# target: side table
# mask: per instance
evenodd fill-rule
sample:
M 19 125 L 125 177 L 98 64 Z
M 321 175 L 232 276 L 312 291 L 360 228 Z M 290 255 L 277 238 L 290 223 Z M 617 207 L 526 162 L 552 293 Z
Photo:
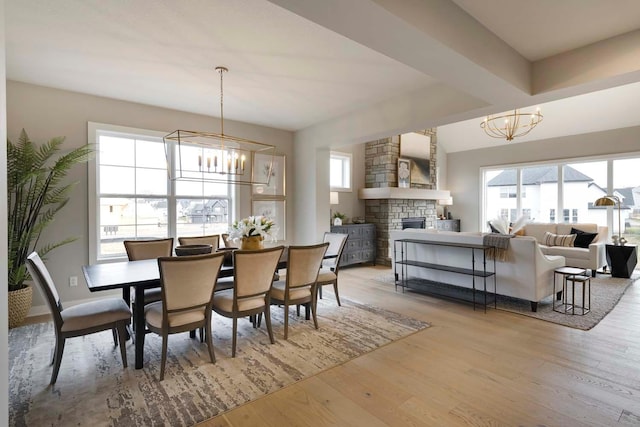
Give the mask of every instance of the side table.
M 554 270 L 554 280 L 553 284 L 554 288 L 554 297 L 552 305 L 553 311 L 564 313 L 568 312 L 571 308 L 567 302 L 567 279 L 573 277 L 586 275 L 586 270 L 581 268 L 569 267 L 561 267 Z M 560 291 L 557 290 L 556 285 L 556 275 L 562 275 L 562 287 Z M 556 304 L 556 300 L 555 296 L 561 291 L 563 296 L 556 298 L 563 301 L 559 304 Z M 575 282 L 573 288 L 575 292 Z
M 629 278 L 631 275 L 637 263 L 637 247 L 632 245 L 614 245 L 606 244 L 606 254 L 607 262 L 610 267 L 612 277 Z

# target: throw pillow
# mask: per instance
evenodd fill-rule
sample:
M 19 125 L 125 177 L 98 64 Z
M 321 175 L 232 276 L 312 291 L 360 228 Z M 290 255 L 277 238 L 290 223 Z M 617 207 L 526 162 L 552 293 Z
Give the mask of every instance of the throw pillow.
M 571 228 L 571 234 L 576 234 L 576 238 L 574 242 L 574 247 L 587 248 L 593 241 L 596 237 L 598 233 L 589 233 L 579 229 Z
M 547 246 L 557 246 L 572 247 L 574 246 L 574 242 L 576 238 L 576 234 L 562 235 L 557 235 L 553 233 L 546 231 L 544 237 L 544 244 Z

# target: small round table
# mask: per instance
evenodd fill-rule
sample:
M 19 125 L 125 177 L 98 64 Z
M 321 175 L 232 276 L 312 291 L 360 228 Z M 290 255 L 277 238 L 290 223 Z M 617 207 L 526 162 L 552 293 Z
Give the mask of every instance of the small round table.
M 573 300 L 571 305 L 567 303 L 567 279 L 573 277 L 586 275 L 586 269 L 571 267 L 561 267 L 554 270 L 554 297 L 552 305 L 554 311 L 567 314 L 570 310 L 573 312 Z M 556 275 L 562 275 L 562 287 L 560 291 L 556 290 Z M 560 298 L 555 298 L 556 294 L 561 291 L 562 293 L 561 304 L 556 304 L 556 299 L 560 301 Z M 575 282 L 573 282 L 574 288 L 575 290 Z

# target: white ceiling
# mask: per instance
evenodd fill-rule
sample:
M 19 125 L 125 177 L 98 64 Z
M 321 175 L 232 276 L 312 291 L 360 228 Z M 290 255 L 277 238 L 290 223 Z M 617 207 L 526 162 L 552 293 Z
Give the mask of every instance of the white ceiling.
M 219 117 L 219 78 L 214 66 L 223 65 L 231 69 L 224 77 L 224 117 L 294 131 L 325 126 L 390 100 L 421 96 L 442 106 L 441 111 L 398 122 L 393 130 L 409 131 L 442 124 L 438 139 L 450 153 L 499 143 L 481 135 L 477 118 L 485 114 L 528 105 L 543 105 L 544 122 L 530 134 L 533 139 L 584 132 L 587 127 L 597 130 L 640 124 L 640 85 L 620 86 L 640 80 L 640 0 L 435 0 L 427 3 L 404 0 L 371 0 L 304 2 L 297 0 L 139 0 L 126 2 L 109 0 L 6 0 L 6 63 L 7 79 Z M 588 97 L 562 100 L 571 94 Z M 584 119 L 573 120 L 578 110 Z M 595 43 L 593 50 L 579 49 Z

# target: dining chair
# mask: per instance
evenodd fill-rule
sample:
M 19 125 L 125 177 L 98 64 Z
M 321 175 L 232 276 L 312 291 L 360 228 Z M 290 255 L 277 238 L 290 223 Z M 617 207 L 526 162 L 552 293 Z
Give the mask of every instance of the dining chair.
M 219 248 L 220 235 L 216 234 L 214 235 L 201 236 L 187 237 L 179 237 L 178 240 L 180 245 L 206 244 L 211 245 L 212 247 L 212 252 L 215 252 Z
M 151 259 L 156 259 L 162 257 L 171 257 L 173 249 L 173 238 L 167 238 L 165 239 L 143 240 L 124 240 L 123 243 L 125 247 L 128 258 L 131 261 Z M 143 305 L 161 300 L 161 291 L 160 287 L 144 289 L 144 300 Z
M 321 269 L 318 276 L 317 287 L 320 299 L 322 296 L 322 288 L 326 285 L 333 285 L 335 295 L 338 306 L 341 306 L 338 290 L 338 275 L 343 251 L 346 245 L 349 234 L 325 232 L 323 239 L 323 241 L 329 243 L 326 256 L 331 254 L 331 258 L 323 260 Z
M 164 375 L 167 355 L 168 335 L 203 328 L 211 362 L 215 364 L 215 356 L 212 341 L 211 324 L 212 302 L 214 288 L 223 260 L 223 253 L 208 254 L 183 257 L 158 257 L 161 285 L 161 300 L 145 306 L 145 321 L 148 329 L 162 337 L 162 354 L 160 376 L 160 381 L 164 380 Z
M 56 337 L 55 349 L 52 361 L 53 367 L 50 384 L 55 384 L 59 372 L 66 339 L 90 334 L 106 330 L 112 330 L 115 345 L 117 346 L 119 341 L 123 367 L 127 368 L 126 345 L 126 326 L 129 322 L 131 317 L 131 311 L 122 298 L 108 298 L 75 305 L 65 309 L 63 306 L 54 283 L 46 267 L 37 252 L 33 252 L 27 257 L 26 266 L 32 278 L 44 295 L 53 317 Z
M 225 233 L 223 233 L 220 235 L 223 242 L 224 247 L 228 248 L 233 246 L 232 242 L 229 239 L 229 234 Z
M 259 250 L 238 250 L 233 252 L 234 274 L 233 288 L 216 292 L 213 299 L 213 310 L 220 315 L 233 320 L 232 343 L 232 357 L 235 357 L 237 341 L 237 321 L 239 317 L 254 316 L 264 313 L 266 324 L 271 344 L 275 343 L 271 324 L 270 311 L 270 292 L 275 272 L 284 248 L 281 246 Z
M 323 258 L 330 244 L 326 242 L 320 244 L 304 246 L 290 246 L 288 250 L 287 269 L 285 279 L 274 282 L 270 294 L 272 304 L 284 305 L 284 339 L 288 339 L 288 314 L 290 305 L 305 305 L 307 314 L 311 310 L 315 328 L 318 329 L 316 310 L 316 283 Z

